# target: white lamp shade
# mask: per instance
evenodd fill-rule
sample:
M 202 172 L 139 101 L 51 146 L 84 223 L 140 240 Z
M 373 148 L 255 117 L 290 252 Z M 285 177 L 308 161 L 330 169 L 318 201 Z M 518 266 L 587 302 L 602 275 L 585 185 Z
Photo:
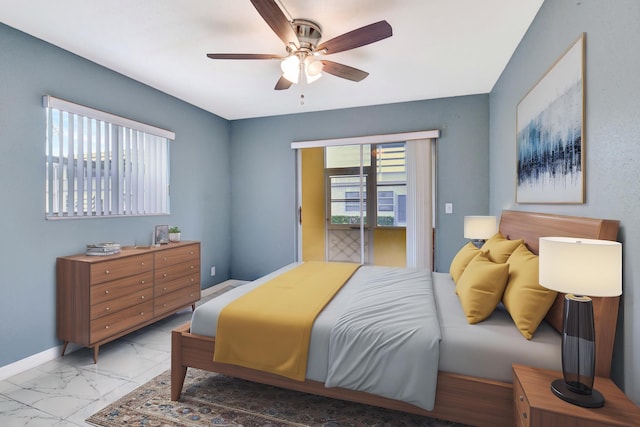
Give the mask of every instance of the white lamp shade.
M 560 292 L 586 296 L 605 297 L 622 295 L 622 245 L 618 242 L 602 240 L 560 237 L 541 237 L 539 241 L 539 284 L 547 288 Z
M 307 83 L 311 83 L 319 79 L 322 75 L 323 65 L 321 61 L 312 59 L 312 57 L 307 57 L 304 62 L 305 62 L 305 74 Z
M 485 240 L 490 238 L 496 233 L 497 227 L 496 216 L 464 216 L 464 238 L 470 239 Z
M 281 69 L 283 72 L 283 76 L 292 83 L 297 84 L 299 79 L 300 71 L 300 59 L 295 55 L 291 55 L 281 61 Z

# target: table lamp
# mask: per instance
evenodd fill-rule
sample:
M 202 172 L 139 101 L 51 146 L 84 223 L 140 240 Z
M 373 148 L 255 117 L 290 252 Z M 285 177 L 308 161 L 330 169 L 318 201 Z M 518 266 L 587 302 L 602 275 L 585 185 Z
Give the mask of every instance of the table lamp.
M 464 216 L 464 238 L 471 239 L 473 244 L 477 247 L 481 247 L 484 242 L 495 234 L 497 229 L 496 216 Z
M 560 237 L 540 237 L 539 242 L 539 282 L 541 286 L 560 292 L 565 293 L 562 340 L 562 363 L 563 379 L 554 380 L 551 385 L 552 392 L 560 398 L 570 403 L 584 407 L 595 408 L 604 406 L 604 396 L 593 388 L 595 372 L 595 332 L 592 299 L 588 297 L 609 297 L 622 295 L 622 245 L 618 242 L 602 240 Z

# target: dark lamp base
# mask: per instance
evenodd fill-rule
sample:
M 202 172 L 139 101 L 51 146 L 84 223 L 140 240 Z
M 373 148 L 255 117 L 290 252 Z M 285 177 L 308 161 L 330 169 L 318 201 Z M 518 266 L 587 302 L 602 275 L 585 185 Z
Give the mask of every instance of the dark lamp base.
M 591 394 L 582 394 L 574 392 L 567 387 L 567 385 L 563 379 L 557 379 L 552 382 L 551 389 L 554 394 L 565 401 L 578 406 L 589 408 L 598 408 L 604 406 L 604 397 L 601 393 L 594 389 L 593 389 Z

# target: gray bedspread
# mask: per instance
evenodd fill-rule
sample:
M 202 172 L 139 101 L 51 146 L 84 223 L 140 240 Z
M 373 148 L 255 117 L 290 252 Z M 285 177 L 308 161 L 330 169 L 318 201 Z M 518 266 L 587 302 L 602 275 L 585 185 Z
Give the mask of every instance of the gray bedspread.
M 441 335 L 430 272 L 376 267 L 376 275 L 356 276 L 350 285 L 354 286 L 347 308 L 342 312 L 331 331 L 329 347 L 329 367 L 325 386 L 330 387 L 340 387 L 362 391 L 410 403 L 427 410 L 432 410 L 434 405 L 438 370 L 439 346 Z

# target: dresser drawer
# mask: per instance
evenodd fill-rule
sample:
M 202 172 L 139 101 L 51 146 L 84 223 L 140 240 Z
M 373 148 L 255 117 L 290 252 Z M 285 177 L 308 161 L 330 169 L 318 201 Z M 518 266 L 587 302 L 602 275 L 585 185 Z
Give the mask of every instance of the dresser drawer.
M 153 283 L 153 273 L 151 271 L 131 277 L 128 277 L 91 286 L 90 295 L 90 301 L 91 305 L 99 304 L 114 299 L 119 298 L 148 287 Z
M 514 392 L 515 412 L 515 420 L 517 426 L 529 427 L 530 423 L 530 418 L 531 414 L 530 407 L 528 400 L 521 385 L 519 380 L 515 377 L 513 387 Z
M 96 284 L 138 274 L 153 270 L 153 254 L 143 254 L 140 255 L 125 257 L 102 262 L 97 262 L 92 264 L 90 270 L 90 284 Z
M 97 304 L 91 305 L 91 320 L 131 307 L 140 303 L 151 301 L 153 300 L 153 288 L 148 284 L 146 288 L 139 288 L 132 293 Z
M 200 277 L 199 272 L 197 272 L 190 275 L 182 277 L 172 281 L 168 282 L 160 283 L 156 283 L 154 289 L 154 293 L 156 298 L 175 291 L 181 288 L 198 285 Z
M 194 303 L 200 299 L 200 289 L 199 284 L 189 286 L 167 294 L 155 298 L 155 303 L 154 312 L 155 316 L 161 315 L 176 310 Z
M 155 269 L 171 265 L 183 263 L 191 263 L 200 260 L 199 245 L 190 245 L 166 250 L 160 251 L 155 254 Z
M 91 343 L 95 343 L 118 333 L 126 330 L 153 318 L 153 301 L 148 301 L 97 319 L 91 322 L 91 334 L 90 339 Z
M 199 259 L 189 261 L 187 262 L 156 269 L 155 276 L 155 283 L 157 289 L 160 286 L 164 285 L 177 279 L 197 273 L 199 277 L 200 267 Z

